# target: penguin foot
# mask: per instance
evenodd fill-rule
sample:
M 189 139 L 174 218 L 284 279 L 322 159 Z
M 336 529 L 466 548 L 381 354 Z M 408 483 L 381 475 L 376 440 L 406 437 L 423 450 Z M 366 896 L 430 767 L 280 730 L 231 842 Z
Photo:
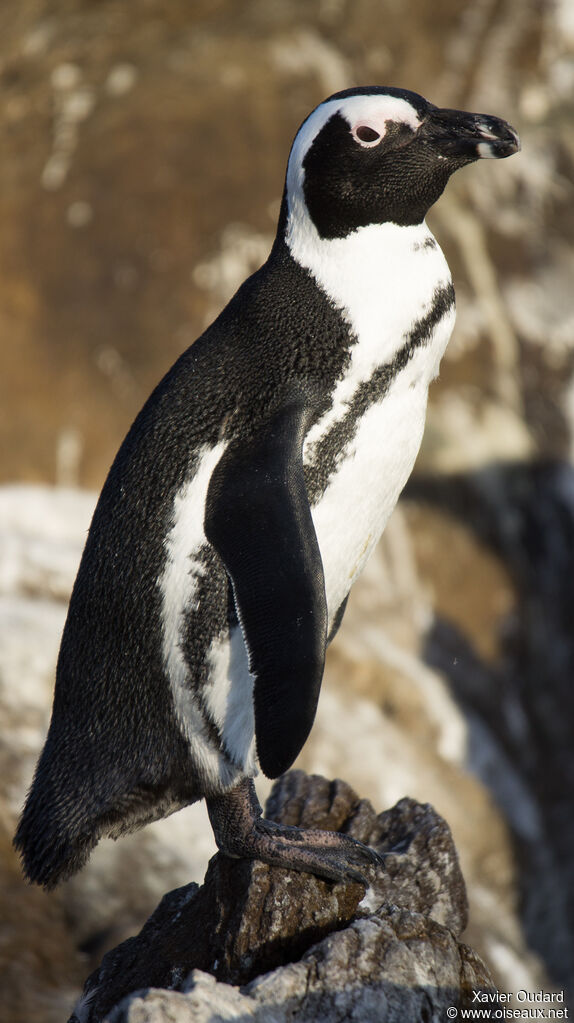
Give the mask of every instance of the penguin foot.
M 382 867 L 385 861 L 378 853 L 350 836 L 335 832 L 302 829 L 283 825 L 264 819 L 252 780 L 247 778 L 229 792 L 221 796 L 207 798 L 206 803 L 216 842 L 221 852 L 233 858 L 259 859 L 271 865 L 310 873 L 337 882 L 356 882 L 368 886 L 369 880 L 360 868 Z

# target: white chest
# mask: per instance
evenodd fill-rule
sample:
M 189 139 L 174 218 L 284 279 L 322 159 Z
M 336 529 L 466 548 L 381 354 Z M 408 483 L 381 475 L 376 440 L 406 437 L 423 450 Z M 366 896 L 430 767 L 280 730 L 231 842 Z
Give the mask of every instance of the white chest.
M 297 237 L 296 230 L 291 234 L 295 257 L 310 269 L 325 292 L 345 315 L 357 339 L 344 374 L 335 384 L 329 408 L 307 435 L 303 453 L 306 464 L 316 464 L 321 455 L 322 441 L 341 420 L 349 420 L 348 435 L 324 492 L 311 509 L 322 555 L 330 620 L 335 614 L 379 538 L 414 465 L 424 428 L 428 386 L 436 373 L 454 323 L 454 308 L 443 296 L 450 293 L 450 274 L 443 254 L 425 225 L 403 228 L 390 224 L 368 226 L 345 239 L 325 241 L 313 236 Z M 367 401 L 359 401 L 361 394 L 369 396 Z M 375 385 L 388 377 L 383 387 Z
M 413 467 L 423 434 L 426 408 L 427 388 L 421 380 L 410 385 L 398 380 L 381 403 L 372 405 L 362 418 L 355 435 L 321 497 L 311 510 L 323 562 L 330 626 L 337 611 L 364 566 L 383 530 Z

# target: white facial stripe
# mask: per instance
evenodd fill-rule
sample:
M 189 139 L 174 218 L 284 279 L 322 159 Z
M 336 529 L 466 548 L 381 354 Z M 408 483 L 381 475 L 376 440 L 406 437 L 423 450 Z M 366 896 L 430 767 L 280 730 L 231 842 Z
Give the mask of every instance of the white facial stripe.
M 302 165 L 304 158 L 315 138 L 330 118 L 342 106 L 342 101 L 331 100 L 322 104 L 311 113 L 301 127 L 294 141 L 289 158 L 287 174 L 287 181 L 288 193 L 291 198 L 302 192 L 302 188 L 304 173 Z
M 287 182 L 290 204 L 302 191 L 304 174 L 303 161 L 314 140 L 331 117 L 338 112 L 346 119 L 351 130 L 362 124 L 370 125 L 383 136 L 386 131 L 386 121 L 399 121 L 407 124 L 415 131 L 422 122 L 418 113 L 407 100 L 395 96 L 371 94 L 354 96 L 327 101 L 314 110 L 304 123 L 296 136 L 290 155 L 287 176 Z
M 385 136 L 388 121 L 406 123 L 414 132 L 419 126 L 422 120 L 412 106 L 405 100 L 398 97 L 388 96 L 357 96 L 345 101 L 340 111 L 353 129 L 361 125 L 367 125 L 375 129 L 381 136 Z

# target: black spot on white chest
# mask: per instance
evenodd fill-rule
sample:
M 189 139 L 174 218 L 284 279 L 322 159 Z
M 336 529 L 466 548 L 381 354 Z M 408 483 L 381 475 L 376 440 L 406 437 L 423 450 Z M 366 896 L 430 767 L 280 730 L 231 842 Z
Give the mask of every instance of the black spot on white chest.
M 333 390 L 329 411 L 317 430 L 311 431 L 307 440 L 305 458 L 307 465 L 307 486 L 311 503 L 316 503 L 323 494 L 342 459 L 355 456 L 356 446 L 354 442 L 363 417 L 383 404 L 396 383 L 403 395 L 401 402 L 408 404 L 410 391 L 413 404 L 419 403 L 436 371 L 438 361 L 450 334 L 455 298 L 451 281 L 436 287 L 429 306 L 414 323 L 391 359 L 374 366 L 366 380 L 359 376 L 353 381 L 352 366 L 338 389 L 351 391 L 349 399 L 337 406 L 337 388 Z M 400 381 L 403 374 L 407 381 Z
M 452 328 L 454 296 L 449 270 L 442 252 L 425 224 L 401 228 L 394 224 L 370 225 L 343 239 L 323 240 L 312 232 L 298 230 L 299 221 L 293 216 L 290 244 L 297 259 L 309 269 L 323 291 L 345 319 L 354 339 L 343 371 L 332 387 L 326 411 L 307 434 L 304 455 L 310 499 L 316 504 L 336 469 L 338 461 L 353 442 L 360 421 L 372 406 L 383 403 L 403 377 L 416 390 L 419 383 L 424 391 L 435 374 Z

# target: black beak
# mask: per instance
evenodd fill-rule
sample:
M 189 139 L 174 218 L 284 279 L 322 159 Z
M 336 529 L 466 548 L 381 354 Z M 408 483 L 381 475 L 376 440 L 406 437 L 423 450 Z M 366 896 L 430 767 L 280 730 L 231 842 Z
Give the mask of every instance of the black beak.
M 435 108 L 429 114 L 419 129 L 421 135 L 439 156 L 449 160 L 467 162 L 482 158 L 490 158 L 499 159 L 507 157 L 519 151 L 521 146 L 518 134 L 508 123 L 501 119 L 493 116 L 448 109 Z

